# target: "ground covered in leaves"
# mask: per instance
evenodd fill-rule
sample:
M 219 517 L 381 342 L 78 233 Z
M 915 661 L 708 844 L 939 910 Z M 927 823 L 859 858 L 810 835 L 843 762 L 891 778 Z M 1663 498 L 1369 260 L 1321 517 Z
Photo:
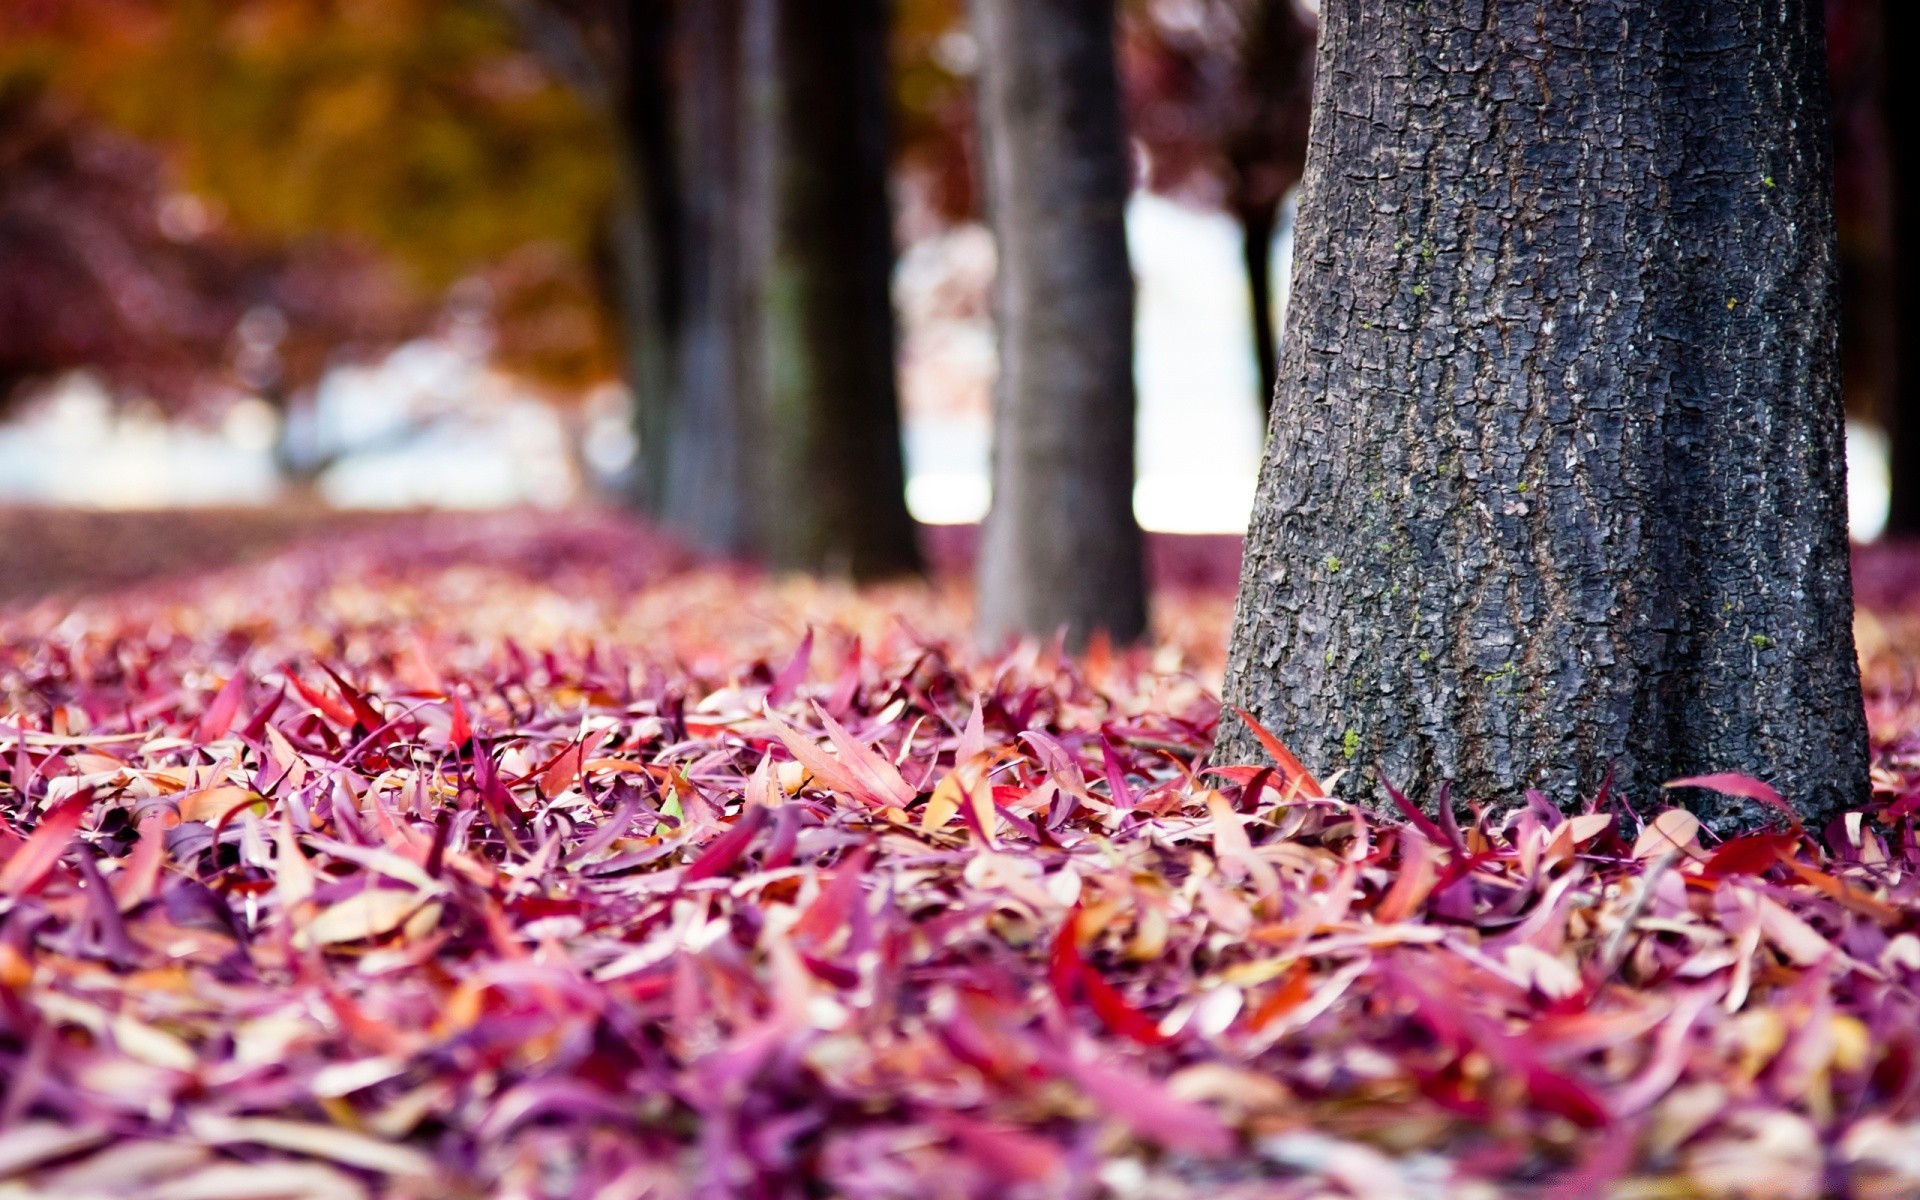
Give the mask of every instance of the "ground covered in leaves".
M 425 522 L 334 538 L 219 577 L 0 613 L 0 1197 L 725 1196 L 943 1197 L 1908 1196 L 1920 1193 L 1920 906 L 1920 710 L 1913 703 L 1920 626 L 1886 604 L 1886 578 L 1860 628 L 1875 733 L 1877 808 L 1818 831 L 1791 827 L 1715 845 L 1664 794 L 1535 798 L 1459 820 L 1334 803 L 1290 756 L 1202 771 L 1229 603 L 1222 595 L 1162 596 L 1156 649 L 1070 660 L 1044 646 L 984 657 L 964 646 L 965 589 L 954 583 L 866 592 L 698 566 L 614 521 L 515 518 Z M 1767 798 L 1763 784 L 1730 774 L 1702 784 Z

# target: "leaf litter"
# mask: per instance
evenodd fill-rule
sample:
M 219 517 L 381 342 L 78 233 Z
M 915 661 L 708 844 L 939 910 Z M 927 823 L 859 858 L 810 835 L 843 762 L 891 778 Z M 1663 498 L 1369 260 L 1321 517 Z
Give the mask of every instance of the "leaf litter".
M 1920 635 L 1890 619 L 1867 645 L 1876 804 L 1818 831 L 1789 825 L 1717 844 L 1671 802 L 1692 785 L 1761 798 L 1768 785 L 1732 771 L 1602 803 L 1542 797 L 1437 820 L 1396 795 L 1367 810 L 1339 801 L 1263 730 L 1272 761 L 1208 767 L 1223 599 L 1167 597 L 1158 649 L 1070 659 L 1043 645 L 983 656 L 960 641 L 966 608 L 952 585 L 855 591 L 692 564 L 642 537 L 519 518 L 462 548 L 370 534 L 211 578 L 0 617 L 0 1196 L 939 1196 L 1904 1196 L 1920 1193 L 1920 846 L 1920 716 L 1910 695 Z

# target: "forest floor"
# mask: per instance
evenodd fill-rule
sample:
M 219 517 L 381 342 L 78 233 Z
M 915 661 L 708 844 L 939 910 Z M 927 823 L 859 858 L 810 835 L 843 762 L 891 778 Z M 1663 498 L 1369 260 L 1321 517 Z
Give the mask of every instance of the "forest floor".
M 984 655 L 966 644 L 967 595 L 957 576 L 865 591 L 702 564 L 610 516 L 409 517 L 316 536 L 246 564 L 90 595 L 16 602 L 0 621 L 0 1197 L 715 1196 L 967 1197 L 1902 1196 L 1920 1194 L 1920 697 L 1920 615 L 1906 609 L 1920 557 L 1877 551 L 1858 562 L 1876 806 L 1819 831 L 1790 826 L 1718 845 L 1660 795 L 1544 798 L 1459 820 L 1334 802 L 1291 758 L 1196 771 L 1211 734 L 1231 598 L 1209 566 L 1158 596 L 1154 646 L 1070 660 L 1044 646 Z M 1764 784 L 1732 773 L 1706 784 L 1764 796 Z

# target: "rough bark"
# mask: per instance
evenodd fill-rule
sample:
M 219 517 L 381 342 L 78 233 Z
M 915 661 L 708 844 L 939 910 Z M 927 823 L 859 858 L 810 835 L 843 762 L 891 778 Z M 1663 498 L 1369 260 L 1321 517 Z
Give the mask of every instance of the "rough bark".
M 762 441 L 761 473 L 768 487 L 758 540 L 764 557 L 775 565 L 870 579 L 919 569 L 915 528 L 905 506 L 905 480 L 895 375 L 893 311 L 890 290 L 893 253 L 887 181 L 887 7 L 883 0 L 845 0 L 826 6 L 794 0 L 759 0 L 758 153 L 765 155 L 765 250 L 760 337 L 766 436 Z
M 1820 6 L 1807 0 L 1333 1 L 1324 5 L 1312 137 L 1298 220 L 1293 293 L 1266 461 L 1247 546 L 1226 690 L 1322 773 L 1345 767 L 1349 794 L 1372 795 L 1372 765 L 1419 797 L 1451 778 L 1459 797 L 1503 802 L 1536 785 L 1563 803 L 1598 790 L 1608 771 L 1633 804 L 1650 804 L 1661 781 L 1703 771 L 1746 771 L 1771 780 L 1812 819 L 1866 800 L 1866 739 L 1851 629 L 1829 148 Z M 1766 819 L 1756 804 L 1694 792 L 1677 794 L 1721 831 Z M 1225 719 L 1216 758 L 1255 762 L 1260 752 L 1242 724 Z
M 1885 88 L 1887 141 L 1892 170 L 1892 239 L 1896 254 L 1891 293 L 1895 309 L 1893 388 L 1889 414 L 1891 492 L 1887 534 L 1907 537 L 1920 536 L 1920 297 L 1915 294 L 1916 271 L 1920 271 L 1920 118 L 1910 106 L 1913 98 L 1891 83 Z M 1920 51 L 1920 14 L 1908 0 L 1886 0 L 1881 6 L 1885 60 L 1890 64 L 1911 63 Z
M 1001 360 L 994 409 L 992 506 L 983 531 L 978 568 L 978 632 L 985 641 L 1064 630 L 1076 645 L 1097 629 L 1122 642 L 1136 639 L 1146 628 L 1141 539 L 1132 509 L 1135 395 L 1132 374 L 1133 287 L 1123 230 L 1128 170 L 1117 89 L 1112 8 L 1099 0 L 974 0 L 972 12 L 983 65 L 979 87 L 988 208 L 1000 252 L 995 301 Z

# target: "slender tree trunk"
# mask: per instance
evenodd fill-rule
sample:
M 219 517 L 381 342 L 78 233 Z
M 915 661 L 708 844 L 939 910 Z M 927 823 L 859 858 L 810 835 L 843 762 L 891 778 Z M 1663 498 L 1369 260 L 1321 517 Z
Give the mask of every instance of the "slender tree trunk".
M 1891 81 L 1885 87 L 1888 147 L 1892 170 L 1892 231 L 1896 268 L 1891 290 L 1895 307 L 1893 392 L 1889 412 L 1891 494 L 1887 534 L 1908 537 L 1920 536 L 1920 296 L 1914 291 L 1920 284 L 1920 118 L 1907 106 L 1913 99 Z M 1920 15 L 1909 0 L 1882 0 L 1885 61 L 1890 64 L 1909 64 L 1920 51 Z
M 1272 245 L 1278 226 L 1279 202 L 1264 199 L 1237 206 L 1242 238 L 1243 265 L 1248 283 L 1251 306 L 1253 347 L 1258 376 L 1257 395 L 1263 417 L 1270 414 L 1271 400 L 1278 372 L 1277 338 L 1274 326 L 1273 295 L 1271 264 Z
M 1828 128 L 1820 4 L 1803 0 L 1499 0 L 1332 0 L 1324 6 L 1311 147 L 1297 227 L 1293 294 L 1266 462 L 1247 547 L 1226 691 L 1322 772 L 1345 767 L 1355 795 L 1377 762 L 1393 782 L 1428 797 L 1449 778 L 1466 798 L 1512 800 L 1534 785 L 1565 803 L 1613 778 L 1634 805 L 1654 804 L 1659 782 L 1698 771 L 1747 771 L 1771 780 L 1812 819 L 1866 800 L 1866 741 L 1851 627 Z M 1749 802 L 1680 792 L 1715 829 L 1733 829 L 1769 815 Z M 1254 762 L 1260 751 L 1240 721 L 1225 719 L 1216 758 Z
M 1244 0 L 1238 9 L 1243 23 L 1239 46 L 1238 91 L 1246 107 L 1226 141 L 1230 205 L 1241 226 L 1243 260 L 1252 306 L 1255 361 L 1259 377 L 1257 397 L 1263 417 L 1268 416 L 1278 373 L 1271 263 L 1272 245 L 1285 199 L 1300 180 L 1305 164 L 1317 26 L 1293 0 Z
M 699 0 L 679 6 L 683 47 L 678 74 L 681 247 L 684 258 L 676 397 L 671 422 L 659 446 L 663 489 L 657 515 L 666 526 L 703 550 L 747 556 L 757 551 L 755 449 L 759 436 L 757 315 L 758 297 L 754 249 L 744 235 L 744 216 L 753 197 L 746 176 L 746 0 Z
M 972 11 L 981 53 L 980 97 L 989 213 L 1000 249 L 996 296 L 1001 359 L 993 431 L 993 502 L 982 537 L 978 569 L 978 626 L 984 640 L 1065 630 L 1074 644 L 1100 629 L 1118 641 L 1132 641 L 1146 628 L 1141 538 L 1132 510 L 1135 399 L 1132 372 L 1132 283 L 1123 228 L 1128 172 L 1117 88 L 1112 7 L 1100 0 L 974 0 Z
M 635 430 L 641 453 L 634 480 L 634 500 L 642 511 L 657 517 L 666 509 L 669 452 L 678 422 L 678 358 L 684 279 L 679 160 L 674 131 L 678 108 L 673 101 L 673 14 L 669 3 L 647 2 L 615 7 L 613 27 L 617 64 L 612 73 L 614 116 L 622 147 L 610 237 L 615 269 L 614 286 L 629 384 L 635 396 Z
M 842 0 L 823 6 L 792 0 L 757 0 L 756 152 L 764 157 L 765 255 L 760 336 L 766 430 L 761 467 L 769 501 L 761 515 L 760 550 L 774 565 L 870 578 L 913 572 L 920 568 L 915 529 L 907 510 L 894 356 L 891 213 L 887 190 L 887 7 L 883 0 Z

